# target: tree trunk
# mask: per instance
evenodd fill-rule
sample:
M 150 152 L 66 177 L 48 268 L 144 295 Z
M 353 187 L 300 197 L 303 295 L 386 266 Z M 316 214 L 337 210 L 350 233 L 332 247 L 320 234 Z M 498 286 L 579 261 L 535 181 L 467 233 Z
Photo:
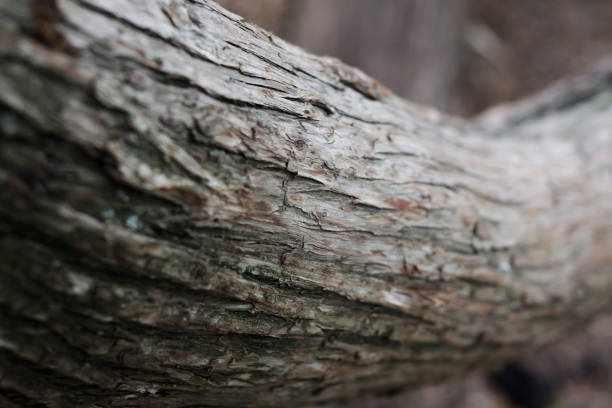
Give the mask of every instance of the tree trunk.
M 493 363 L 558 338 L 609 305 L 612 288 L 612 95 L 607 73 L 587 76 L 569 87 L 558 87 L 534 100 L 468 123 L 400 100 L 362 73 L 333 59 L 314 57 L 207 1 L 98 0 L 0 1 L 0 232 L 0 309 L 0 402 L 10 407 L 41 403 L 51 406 L 282 406 L 336 400 L 428 383 Z

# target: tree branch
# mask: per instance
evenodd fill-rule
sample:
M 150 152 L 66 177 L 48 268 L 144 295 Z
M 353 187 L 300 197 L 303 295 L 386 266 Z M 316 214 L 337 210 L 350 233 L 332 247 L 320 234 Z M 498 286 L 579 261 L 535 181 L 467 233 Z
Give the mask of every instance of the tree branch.
M 0 232 L 0 309 L 0 395 L 16 405 L 39 401 L 52 406 L 284 406 L 342 399 L 435 381 L 495 362 L 558 338 L 609 305 L 612 282 L 612 91 L 607 81 L 585 97 L 512 120 L 469 122 L 400 100 L 362 72 L 329 58 L 314 57 L 207 1 L 168 1 L 86 0 L 20 1 L 0 0 L 0 18 Z

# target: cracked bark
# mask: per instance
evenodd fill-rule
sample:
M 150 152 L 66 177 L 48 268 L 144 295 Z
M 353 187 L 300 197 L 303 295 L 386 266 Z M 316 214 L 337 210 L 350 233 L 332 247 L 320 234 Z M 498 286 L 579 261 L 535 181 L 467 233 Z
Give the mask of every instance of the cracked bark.
M 436 381 L 496 362 L 558 338 L 609 306 L 612 281 L 612 91 L 607 71 L 597 72 L 513 107 L 494 110 L 477 121 L 465 121 L 402 101 L 364 74 L 331 58 L 314 57 L 207 1 L 81 0 L 27 1 L 0 0 L 0 232 L 0 310 L 0 402 L 12 407 L 40 403 L 51 406 L 281 406 L 338 400 Z

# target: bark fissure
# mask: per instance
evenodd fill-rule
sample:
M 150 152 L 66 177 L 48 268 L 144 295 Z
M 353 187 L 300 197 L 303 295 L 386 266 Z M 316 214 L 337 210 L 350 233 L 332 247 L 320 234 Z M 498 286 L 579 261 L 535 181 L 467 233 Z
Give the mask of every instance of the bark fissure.
M 208 1 L 57 0 L 0 3 L 0 111 L 0 255 L 0 310 L 5 318 L 0 324 L 0 397 L 15 404 L 38 402 L 53 406 L 285 406 L 288 402 L 309 404 L 414 386 L 489 364 L 558 338 L 609 304 L 612 233 L 612 135 L 609 130 L 612 90 L 604 74 L 596 87 L 572 93 L 577 97 L 541 97 L 508 113 L 496 110 L 471 123 L 399 100 L 366 75 L 333 59 L 313 56 L 245 22 Z

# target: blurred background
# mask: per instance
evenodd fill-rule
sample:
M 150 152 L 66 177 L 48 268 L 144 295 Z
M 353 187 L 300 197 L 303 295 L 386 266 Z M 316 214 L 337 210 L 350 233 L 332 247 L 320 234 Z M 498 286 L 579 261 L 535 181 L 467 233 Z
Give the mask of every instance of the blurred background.
M 534 92 L 560 78 L 579 72 L 612 53 L 612 0 L 363 0 L 220 0 L 222 5 L 279 36 L 316 54 L 334 56 L 366 72 L 403 97 L 437 107 L 444 111 L 465 115 L 471 115 L 493 104 L 516 99 Z
M 603 58 L 612 56 L 612 0 L 232 0 L 219 0 L 222 5 L 279 36 L 316 54 L 335 56 L 373 76 L 397 94 L 420 103 L 434 106 L 443 111 L 470 117 L 492 105 L 525 97 L 564 77 L 583 72 Z M 499 367 L 490 372 L 481 372 L 445 383 L 378 399 L 353 403 L 346 408 L 453 407 L 528 407 L 612 407 L 612 316 L 604 316 L 580 331 L 576 336 Z

